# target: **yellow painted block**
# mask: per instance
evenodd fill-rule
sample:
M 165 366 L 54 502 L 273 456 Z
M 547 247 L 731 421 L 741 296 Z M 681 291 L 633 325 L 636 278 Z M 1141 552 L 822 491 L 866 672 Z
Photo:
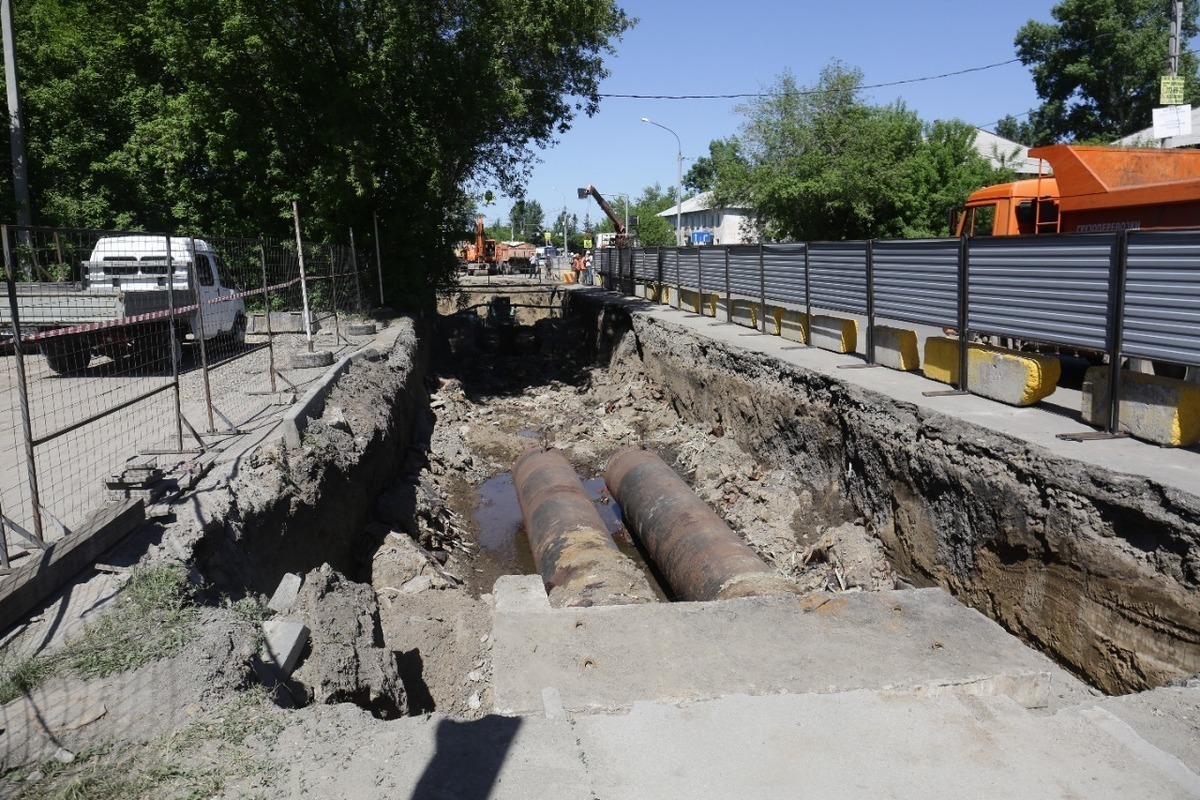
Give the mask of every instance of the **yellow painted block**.
M 1057 358 L 1046 355 L 1020 352 L 972 342 L 968 347 L 967 368 L 967 388 L 970 393 L 1015 406 L 1031 405 L 1052 394 L 1061 375 L 1061 366 Z M 939 382 L 954 384 L 958 383 L 958 368 L 959 340 L 945 337 L 931 337 L 926 340 L 923 372 L 926 377 Z
M 731 319 L 733 323 L 744 327 L 753 328 L 757 328 L 757 304 L 743 299 L 731 299 Z
M 1121 405 L 1119 411 L 1118 428 L 1137 438 L 1164 446 L 1185 447 L 1200 444 L 1200 383 L 1127 371 L 1121 374 Z M 1109 367 L 1090 367 L 1084 375 L 1081 414 L 1086 422 L 1101 427 L 1108 425 Z
M 719 299 L 721 299 L 719 295 L 705 295 L 708 307 L 707 315 L 715 318 L 717 316 L 718 304 Z
M 912 371 L 918 369 L 920 364 L 916 331 L 878 325 L 873 328 L 874 335 L 876 363 L 894 369 L 905 371 Z
M 857 345 L 857 321 L 853 319 L 836 317 L 825 315 L 814 315 L 809 328 L 810 336 L 809 343 L 816 347 L 838 353 L 850 353 L 855 352 Z
M 774 321 L 774 334 L 788 340 L 803 343 L 808 343 L 810 333 L 807 315 L 802 312 L 782 308 L 775 307 L 768 309 Z

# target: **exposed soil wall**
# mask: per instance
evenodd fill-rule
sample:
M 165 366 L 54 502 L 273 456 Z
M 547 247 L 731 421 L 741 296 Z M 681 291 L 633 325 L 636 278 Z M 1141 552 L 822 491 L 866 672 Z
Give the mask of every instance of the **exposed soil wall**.
M 1139 478 L 1094 468 L 958 420 L 852 386 L 757 353 L 728 348 L 676 326 L 631 312 L 625 302 L 582 293 L 572 295 L 570 311 L 589 320 L 597 357 L 613 371 L 642 373 L 662 386 L 684 420 L 719 426 L 765 464 L 793 468 L 812 485 L 811 521 L 847 513 L 860 516 L 881 541 L 899 572 L 918 585 L 941 585 L 1107 692 L 1118 693 L 1169 684 L 1200 670 L 1200 498 Z
M 203 507 L 196 516 L 207 524 L 202 540 L 195 544 L 196 564 L 219 585 L 270 595 L 286 572 L 303 574 L 324 562 L 347 576 L 361 576 L 371 554 L 363 550 L 362 530 L 372 520 L 376 499 L 399 473 L 416 430 L 416 417 L 428 404 L 428 391 L 424 383 L 428 346 L 416 320 L 404 318 L 389 323 L 402 327 L 394 347 L 388 353 L 366 353 L 341 377 L 327 398 L 324 416 L 310 423 L 299 449 L 287 449 L 279 442 L 260 447 L 249 454 L 226 483 L 219 475 L 210 489 L 201 486 L 195 501 Z

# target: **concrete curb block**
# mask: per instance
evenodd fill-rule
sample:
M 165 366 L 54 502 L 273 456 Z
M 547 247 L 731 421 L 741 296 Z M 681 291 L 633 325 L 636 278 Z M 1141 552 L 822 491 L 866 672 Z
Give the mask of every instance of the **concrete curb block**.
M 759 317 L 759 303 L 740 299 L 734 299 L 732 302 L 732 321 L 738 325 L 754 329 L 758 329 Z
M 1020 407 L 1032 405 L 1053 393 L 1061 374 L 1061 365 L 1056 357 L 1039 354 L 1018 352 L 979 343 L 971 343 L 968 347 L 967 370 L 967 388 L 970 393 L 1010 405 Z M 923 373 L 929 379 L 950 384 L 958 384 L 959 350 L 959 339 L 945 337 L 931 337 L 926 340 Z
M 810 340 L 810 329 L 808 315 L 804 312 L 778 307 L 768 307 L 768 313 L 773 324 L 773 330 L 770 330 L 772 323 L 768 323 L 769 332 L 786 340 L 793 341 L 803 344 L 808 344 Z
M 291 675 L 308 641 L 309 631 L 305 625 L 299 622 L 285 619 L 271 619 L 262 622 L 263 645 L 260 657 L 263 662 L 274 667 L 279 677 L 286 678 Z
M 348 355 L 341 359 L 325 373 L 321 380 L 308 390 L 285 415 L 282 424 L 284 443 L 291 448 L 298 448 L 301 444 L 301 438 L 310 420 L 318 418 L 324 413 L 326 396 L 342 375 L 349 371 L 353 358 Z
M 389 352 L 393 349 L 402 326 L 390 326 L 376 337 L 385 341 L 373 341 L 364 345 L 354 352 L 342 358 L 325 373 L 293 406 L 284 416 L 281 422 L 283 440 L 287 447 L 296 448 L 300 447 L 302 434 L 306 430 L 309 420 L 319 418 L 324 412 L 326 396 L 337 382 L 350 368 L 353 362 L 366 358 L 373 360 L 372 355 L 377 356 L 380 351 Z
M 1126 371 L 1121 375 L 1119 429 L 1139 439 L 1163 446 L 1185 447 L 1200 443 L 1200 384 L 1181 380 Z M 1102 428 L 1108 424 L 1109 386 L 1109 367 L 1090 367 L 1086 372 L 1082 388 L 1081 413 L 1084 421 Z
M 888 326 L 876 325 L 873 330 L 876 364 L 902 371 L 913 371 L 920 368 L 917 332 Z
M 813 315 L 810 322 L 811 342 L 812 346 L 837 353 L 854 353 L 857 348 L 857 320 L 823 315 Z

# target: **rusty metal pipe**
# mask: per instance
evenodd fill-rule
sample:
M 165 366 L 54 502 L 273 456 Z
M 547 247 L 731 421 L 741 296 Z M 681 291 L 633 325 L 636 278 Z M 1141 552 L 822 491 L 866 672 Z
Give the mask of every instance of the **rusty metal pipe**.
M 588 498 L 573 467 L 560 452 L 535 449 L 522 454 L 513 467 L 513 480 L 536 566 L 545 583 L 551 604 L 557 606 L 615 605 L 655 601 L 655 595 L 644 575 L 615 545 L 596 509 Z
M 731 530 L 660 457 L 653 453 L 635 448 L 628 448 L 617 452 L 609 460 L 605 474 L 606 484 L 621 508 L 627 525 L 636 536 L 675 595 L 684 600 L 704 601 L 748 596 L 794 594 L 800 592 L 794 583 L 778 574 Z

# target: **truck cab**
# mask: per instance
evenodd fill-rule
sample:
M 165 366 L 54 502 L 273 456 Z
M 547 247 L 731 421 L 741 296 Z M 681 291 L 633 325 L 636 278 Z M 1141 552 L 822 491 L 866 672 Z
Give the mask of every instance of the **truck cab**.
M 1060 221 L 1057 183 L 1053 177 L 1023 180 L 987 187 L 971 194 L 963 208 L 957 211 L 951 225 L 951 229 L 956 236 L 1003 236 L 1058 232 Z
M 194 273 L 196 297 L 203 314 L 203 325 L 195 312 L 190 316 L 191 338 L 198 338 L 202 328 L 206 340 L 222 334 L 244 335 L 246 315 L 244 305 L 217 252 L 204 240 L 187 237 L 170 237 L 170 257 L 167 253 L 168 236 L 128 235 L 99 238 L 85 267 L 84 292 L 122 292 L 129 299 L 139 292 L 155 292 L 158 297 L 169 287 L 182 294 L 191 290 L 189 273 Z M 177 302 L 184 305 L 186 295 L 181 294 Z
M 1126 230 L 1200 227 L 1200 151 L 1064 145 L 1031 148 L 1028 156 L 1046 161 L 1055 174 L 986 187 L 971 194 L 963 208 L 951 217 L 951 230 L 959 236 L 1006 236 L 1066 232 L 1098 232 Z

